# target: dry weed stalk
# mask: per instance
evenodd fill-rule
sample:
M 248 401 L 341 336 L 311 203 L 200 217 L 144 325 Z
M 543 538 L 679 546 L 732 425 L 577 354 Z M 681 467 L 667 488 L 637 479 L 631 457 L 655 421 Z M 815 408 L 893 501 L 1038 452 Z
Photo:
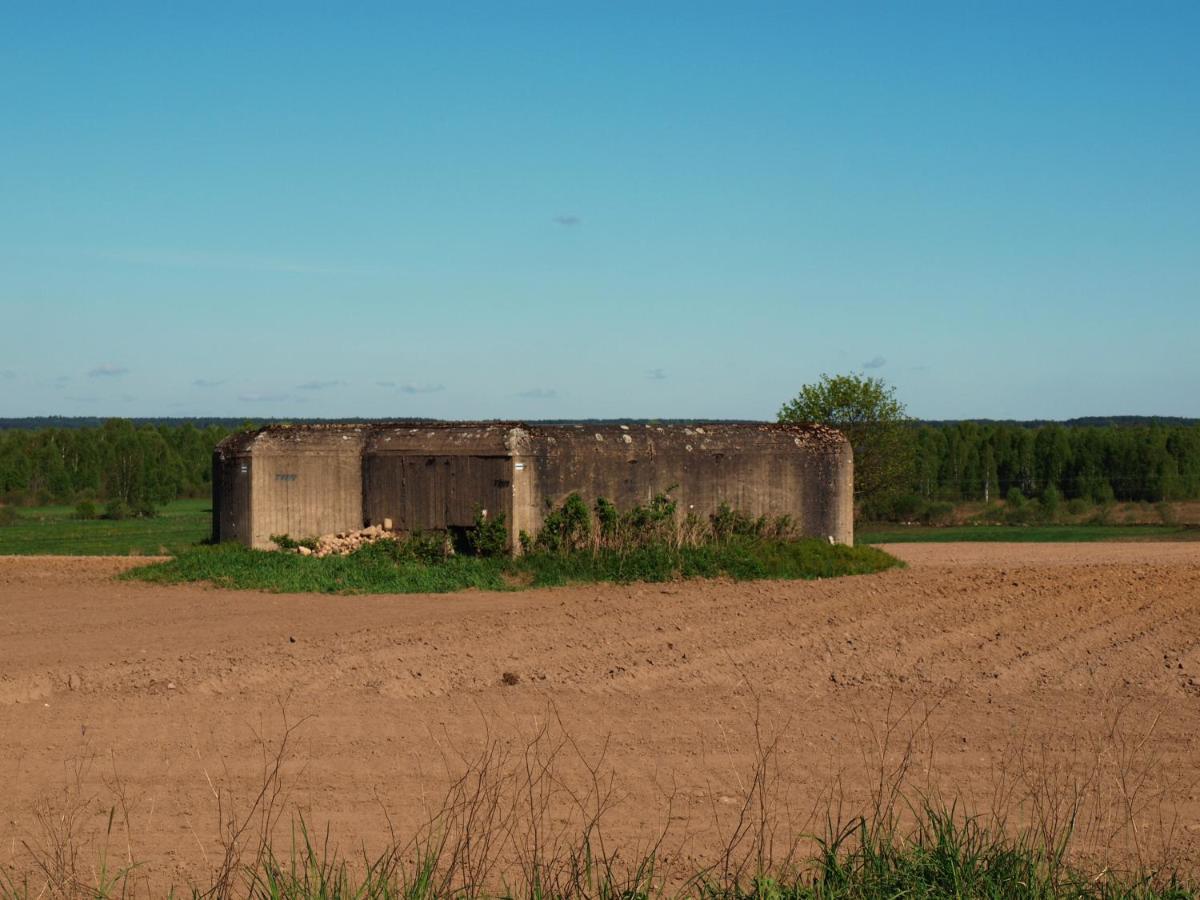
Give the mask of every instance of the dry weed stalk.
M 284 701 L 280 737 L 259 737 L 262 782 L 246 804 L 211 780 L 222 853 L 196 897 L 224 900 L 252 896 L 325 896 L 330 885 L 362 884 L 362 895 L 473 899 L 496 894 L 549 897 L 736 895 L 764 878 L 810 880 L 829 854 L 934 840 L 929 823 L 939 816 L 980 824 L 985 834 L 1006 834 L 1055 874 L 1073 856 L 1093 861 L 1104 878 L 1124 860 L 1150 876 L 1170 870 L 1177 820 L 1171 800 L 1184 785 L 1168 772 L 1163 750 L 1153 739 L 1160 717 L 1130 722 L 1127 707 L 1118 707 L 1098 733 L 1062 750 L 1017 734 L 993 771 L 987 802 L 972 807 L 966 791 L 942 792 L 935 757 L 940 735 L 934 725 L 938 705 L 888 699 L 879 718 L 852 711 L 863 768 L 863 793 L 850 797 L 841 776 L 822 791 L 805 818 L 794 818 L 789 793 L 795 781 L 783 762 L 790 723 L 772 729 L 758 694 L 750 688 L 751 763 L 738 776 L 737 806 L 722 813 L 709 786 L 712 822 L 720 847 L 707 866 L 679 866 L 688 849 L 688 825 L 674 824 L 675 788 L 665 791 L 663 824 L 640 846 L 619 845 L 609 838 L 610 823 L 625 812 L 607 740 L 593 751 L 578 744 L 553 705 L 517 740 L 500 738 L 485 724 L 484 739 L 474 752 L 436 739 L 450 784 L 440 802 L 427 808 L 423 825 L 406 838 L 396 831 L 385 799 L 379 799 L 391 835 L 384 852 L 350 863 L 325 832 L 323 841 L 314 840 L 303 817 L 292 812 L 285 778 L 304 719 L 291 721 Z M 0 883 L 0 897 L 123 897 L 135 894 L 134 803 L 115 765 L 106 783 L 113 798 L 98 866 L 86 866 L 85 821 L 98 805 L 85 786 L 90 754 L 75 762 L 62 797 L 35 810 L 42 837 L 25 844 L 33 881 Z M 112 871 L 105 860 L 115 827 L 125 836 L 124 864 Z M 291 855 L 277 856 L 274 836 L 289 817 L 293 823 Z

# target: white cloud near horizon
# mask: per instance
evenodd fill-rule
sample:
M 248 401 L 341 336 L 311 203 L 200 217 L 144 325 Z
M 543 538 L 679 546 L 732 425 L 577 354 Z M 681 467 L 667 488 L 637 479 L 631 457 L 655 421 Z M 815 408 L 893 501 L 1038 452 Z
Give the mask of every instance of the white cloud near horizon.
M 426 383 L 422 384 L 412 383 L 398 383 L 394 381 L 377 381 L 376 384 L 380 387 L 397 390 L 402 393 L 410 395 L 429 394 L 441 392 L 446 389 L 444 385 L 440 383 Z
M 128 368 L 123 366 L 111 363 L 104 363 L 96 366 L 88 372 L 88 376 L 92 378 L 103 377 L 115 377 L 124 375 L 128 373 Z
M 342 385 L 344 383 L 339 380 L 312 380 L 297 386 L 296 390 L 313 391 L 318 391 Z

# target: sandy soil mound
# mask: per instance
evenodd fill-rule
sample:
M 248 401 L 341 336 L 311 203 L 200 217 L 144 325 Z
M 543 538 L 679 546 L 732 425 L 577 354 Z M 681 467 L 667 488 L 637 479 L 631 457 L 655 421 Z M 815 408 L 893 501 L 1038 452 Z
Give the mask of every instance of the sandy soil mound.
M 735 807 L 755 762 L 754 724 L 779 740 L 775 758 L 791 809 L 806 816 L 826 802 L 833 784 L 848 805 L 866 800 L 879 773 L 905 756 L 907 776 L 986 804 L 1001 784 L 1115 764 L 1146 771 L 1135 804 L 1148 836 L 1156 816 L 1178 816 L 1172 845 L 1194 861 L 1200 848 L 1200 717 L 1200 543 L 1104 545 L 973 544 L 892 546 L 911 567 L 878 575 L 807 583 L 689 583 L 444 596 L 290 596 L 117 582 L 111 575 L 142 560 L 0 557 L 0 865 L 22 865 L 22 842 L 42 833 L 35 811 L 77 802 L 79 836 L 101 834 L 116 804 L 120 853 L 147 861 L 146 878 L 200 878 L 217 851 L 217 796 L 249 798 L 262 782 L 262 749 L 298 721 L 285 770 L 287 807 L 331 828 L 344 847 L 381 845 L 390 829 L 414 828 L 467 756 L 492 739 L 520 748 L 550 718 L 585 755 L 615 769 L 619 790 L 612 839 L 643 840 L 665 824 L 679 834 L 678 852 L 702 857 L 719 847 L 722 809 Z

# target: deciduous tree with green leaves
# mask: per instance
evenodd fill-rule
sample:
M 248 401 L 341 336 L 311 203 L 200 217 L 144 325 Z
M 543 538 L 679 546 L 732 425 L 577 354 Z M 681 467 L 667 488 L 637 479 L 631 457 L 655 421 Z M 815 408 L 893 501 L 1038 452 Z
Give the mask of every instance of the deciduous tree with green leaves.
M 804 385 L 796 397 L 782 406 L 778 417 L 780 422 L 819 423 L 835 427 L 843 433 L 851 443 L 854 454 L 854 490 L 857 507 L 870 509 L 895 494 L 908 490 L 912 480 L 915 455 L 914 438 L 905 406 L 896 396 L 895 389 L 879 378 L 855 374 L 831 375 L 823 374 L 818 383 Z

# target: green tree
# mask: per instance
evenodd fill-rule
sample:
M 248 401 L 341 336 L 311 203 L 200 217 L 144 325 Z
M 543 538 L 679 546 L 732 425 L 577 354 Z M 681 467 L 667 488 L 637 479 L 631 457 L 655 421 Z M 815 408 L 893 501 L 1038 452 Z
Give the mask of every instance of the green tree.
M 882 504 L 887 498 L 907 490 L 914 475 L 915 449 L 914 433 L 904 405 L 896 396 L 894 388 L 879 378 L 853 374 L 831 376 L 823 373 L 819 382 L 803 386 L 796 397 L 782 406 L 778 417 L 780 422 L 819 423 L 838 428 L 851 443 L 854 454 L 854 489 L 857 505 L 869 510 Z

